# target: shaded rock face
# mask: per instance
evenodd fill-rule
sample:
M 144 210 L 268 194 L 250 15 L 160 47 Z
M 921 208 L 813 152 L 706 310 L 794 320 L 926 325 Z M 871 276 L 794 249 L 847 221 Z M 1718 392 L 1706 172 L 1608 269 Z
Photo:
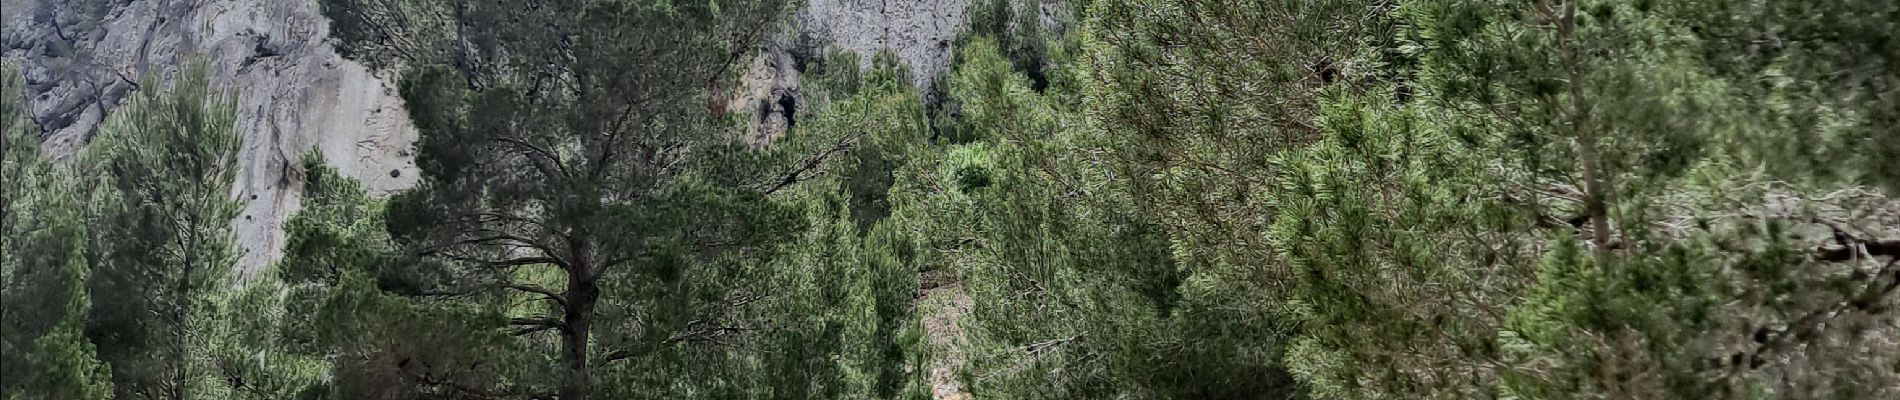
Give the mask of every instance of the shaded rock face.
M 790 18 L 790 29 L 768 41 L 745 73 L 727 109 L 749 114 L 750 125 L 744 140 L 755 145 L 766 145 L 795 126 L 801 104 L 821 105 L 826 99 L 814 99 L 800 91 L 799 76 L 811 59 L 823 57 L 830 48 L 859 54 L 860 67 L 868 68 L 878 53 L 890 52 L 908 67 L 911 83 L 930 102 L 934 102 L 939 92 L 936 79 L 949 71 L 954 56 L 953 45 L 957 34 L 965 28 L 969 0 L 808 0 L 807 7 Z
M 0 42 L 8 58 L 17 59 L 27 77 L 30 114 L 40 129 L 46 154 L 61 161 L 77 154 L 113 109 L 135 90 L 142 75 L 169 80 L 193 60 L 205 63 L 215 82 L 238 100 L 240 134 L 244 143 L 238 158 L 239 176 L 231 195 L 243 204 L 242 214 L 233 222 L 241 253 L 238 276 L 247 276 L 280 257 L 283 244 L 282 222 L 298 209 L 302 181 L 299 166 L 302 154 L 314 150 L 344 174 L 362 180 L 372 192 L 386 192 L 414 186 L 417 175 L 410 150 L 416 135 L 388 76 L 380 76 L 351 61 L 341 59 L 326 42 L 328 25 L 314 0 L 0 0 Z
M 731 97 L 726 108 L 746 115 L 749 127 L 741 140 L 755 147 L 767 145 L 790 129 L 794 125 L 797 104 L 807 98 L 800 91 L 800 71 L 788 42 L 782 36 L 768 43 L 763 51 L 751 63 L 740 78 L 736 94 Z

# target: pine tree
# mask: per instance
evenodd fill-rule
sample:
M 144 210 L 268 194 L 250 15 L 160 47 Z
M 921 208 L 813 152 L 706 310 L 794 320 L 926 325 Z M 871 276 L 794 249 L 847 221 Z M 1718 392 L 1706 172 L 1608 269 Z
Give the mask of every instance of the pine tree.
M 1774 122 L 1784 110 L 1761 106 L 1750 80 L 1723 74 L 1729 61 L 1700 50 L 1728 45 L 1722 39 L 1695 35 L 1703 27 L 1731 17 L 1727 12 L 1686 15 L 1700 4 L 1677 8 L 1653 3 L 1579 2 L 1557 5 L 1426 3 L 1418 4 L 1420 86 L 1434 102 L 1418 103 L 1427 114 L 1476 116 L 1449 120 L 1456 132 L 1478 133 L 1481 152 L 1503 155 L 1504 167 L 1489 167 L 1494 179 L 1521 188 L 1496 191 L 1510 201 L 1490 205 L 1515 213 L 1533 232 L 1553 236 L 1552 242 L 1522 247 L 1545 254 L 1524 304 L 1505 314 L 1502 341 L 1504 392 L 1537 398 L 1592 393 L 1612 397 L 1744 397 L 1762 395 L 1809 397 L 1879 393 L 1802 372 L 1868 365 L 1855 357 L 1820 357 L 1769 363 L 1760 358 L 1802 341 L 1813 354 L 1830 354 L 1836 346 L 1878 346 L 1855 338 L 1881 317 L 1838 304 L 1879 304 L 1886 270 L 1876 243 L 1865 259 L 1832 257 L 1823 236 L 1854 249 L 1875 241 L 1865 226 L 1886 207 L 1884 195 L 1820 178 L 1789 186 L 1775 177 L 1807 178 L 1802 173 L 1761 175 L 1745 172 L 1801 155 L 1774 149 L 1759 137 L 1802 134 Z M 1797 85 L 1856 90 L 1837 81 L 1812 80 Z M 1836 315 L 1838 325 L 1811 326 L 1815 313 Z M 1878 382 L 1893 379 L 1869 373 L 1857 379 Z M 1850 39 L 1824 45 L 1852 46 Z
M 1892 192 L 1900 178 L 1900 148 L 1887 128 L 1900 121 L 1900 100 L 1893 88 L 1900 85 L 1900 39 L 1900 5 L 1875 1 L 1834 0 L 1797 3 L 1713 0 L 1677 3 L 1655 2 L 1655 11 L 1686 22 L 1687 34 L 1698 40 L 1693 50 L 1704 59 L 1713 74 L 1734 83 L 1736 105 L 1750 105 L 1771 118 L 1759 119 L 1753 127 L 1737 127 L 1733 151 L 1768 160 L 1769 172 L 1791 181 L 1838 181 L 1881 186 Z
M 323 353 L 310 352 L 296 340 L 307 336 L 290 330 L 310 327 L 292 325 L 298 317 L 292 315 L 290 290 L 273 270 L 268 270 L 244 281 L 242 286 L 226 292 L 216 300 L 219 304 L 216 322 L 205 334 L 207 343 L 202 352 L 209 360 L 207 366 L 215 382 L 207 385 L 206 395 L 219 398 L 264 400 L 298 398 L 306 393 L 323 390 L 322 382 L 332 371 Z
M 1170 255 L 1162 225 L 1139 210 L 1142 199 L 1122 177 L 1127 170 L 1113 162 L 1114 139 L 1088 127 L 1081 111 L 1077 57 L 1080 43 L 1069 37 L 1049 42 L 1048 86 L 1042 88 L 1012 62 L 991 38 L 980 35 L 966 41 L 949 81 L 949 98 L 960 105 L 954 124 L 969 132 L 974 141 L 925 150 L 893 190 L 902 216 L 915 225 L 921 266 L 952 274 L 971 300 L 961 325 L 969 334 L 963 378 L 974 396 L 1008 398 L 1134 398 L 1275 396 L 1290 393 L 1285 377 L 1268 355 L 1277 351 L 1276 322 L 1262 313 L 1220 306 L 1233 293 L 1211 293 L 1191 285 Z
M 98 344 L 101 358 L 113 366 L 118 398 L 178 399 L 199 398 L 211 376 L 204 357 L 209 333 L 218 326 L 218 300 L 232 284 L 226 279 L 236 259 L 230 222 L 239 211 L 230 189 L 236 174 L 236 151 L 240 143 L 235 127 L 236 110 L 230 98 L 215 91 L 202 67 L 187 68 L 174 82 L 163 87 L 151 79 L 140 86 L 148 88 L 117 110 L 102 128 L 97 139 L 80 158 L 78 174 L 97 180 L 81 184 L 90 191 L 88 258 L 92 263 L 91 292 L 116 294 L 96 298 L 85 332 Z
M 39 334 L 24 332 L 19 327 L 11 326 L 13 321 L 27 321 L 15 315 L 12 299 L 5 297 L 18 282 L 20 263 L 16 261 L 17 251 L 24 244 L 18 242 L 26 235 L 20 224 L 27 220 L 23 214 L 28 209 L 15 204 L 26 199 L 29 178 L 41 174 L 36 142 L 37 135 L 26 120 L 22 79 L 15 76 L 16 67 L 12 63 L 0 64 L 0 101 L 0 179 L 0 219 L 0 318 L 0 364 L 0 377 L 6 378 L 0 387 L 9 397 L 16 388 L 5 383 L 25 381 L 25 377 L 22 367 L 26 361 L 21 355 L 27 351 L 27 343 Z
M 1879 395 L 1890 385 L 1846 385 L 1842 381 L 1889 382 L 1879 341 L 1867 342 L 1891 299 L 1886 196 L 1859 184 L 1882 184 L 1884 156 L 1867 132 L 1878 130 L 1885 74 L 1866 68 L 1887 62 L 1890 7 L 1840 2 L 1817 5 L 1833 12 L 1823 21 L 1748 2 L 1419 2 L 1210 5 L 1175 1 L 1093 11 L 1091 121 L 1111 134 L 1134 189 L 1167 222 L 1173 257 L 1190 274 L 1182 291 L 1257 293 L 1247 308 L 1295 323 L 1284 365 L 1318 398 L 1519 397 L 1802 397 Z M 1781 39 L 1786 47 L 1748 45 Z
M 288 223 L 284 260 L 242 285 L 229 281 L 236 111 L 196 67 L 164 86 L 155 81 L 115 111 L 90 150 L 63 166 L 39 157 L 16 70 L 0 81 L 0 399 L 279 399 L 892 398 L 1317 398 L 1888 398 L 1900 395 L 1900 235 L 1900 149 L 1889 133 L 1900 120 L 1900 3 L 1863 1 L 1144 0 L 1075 1 L 1065 14 L 1042 1 L 976 0 L 942 92 L 921 97 L 895 56 L 833 52 L 801 72 L 796 126 L 768 145 L 741 142 L 735 119 L 701 105 L 723 101 L 740 64 L 781 26 L 782 1 L 321 0 L 341 54 L 401 72 L 400 91 L 419 130 L 423 186 L 380 200 L 309 154 L 299 169 L 305 204 Z
M 783 5 L 775 1 L 723 1 L 687 4 L 639 1 L 457 3 L 441 1 L 372 2 L 328 1 L 324 13 L 340 23 L 334 33 L 347 53 L 383 65 L 408 64 L 402 91 L 422 136 L 423 186 L 392 201 L 389 222 L 399 240 L 408 241 L 466 289 L 508 291 L 540 300 L 538 304 L 510 317 L 510 334 L 555 339 L 563 372 L 557 393 L 565 400 L 624 390 L 658 390 L 665 385 L 645 385 L 671 371 L 652 362 L 683 369 L 690 361 L 676 358 L 678 346 L 697 346 L 671 339 L 717 327 L 717 305 L 735 291 L 720 280 L 743 264 L 735 261 L 796 229 L 793 212 L 764 198 L 773 183 L 735 174 L 725 162 L 745 159 L 744 149 L 725 136 L 726 121 L 711 120 L 696 99 L 731 76 L 730 66 L 752 49 Z M 596 369 L 622 377 L 633 388 L 596 388 Z
M 109 369 L 96 358 L 94 346 L 81 333 L 79 323 L 75 319 L 62 322 L 54 331 L 36 341 L 34 350 L 27 355 L 33 368 L 39 370 L 23 392 L 30 398 L 65 400 L 103 400 L 111 398 L 113 389 Z
M 35 130 L 27 123 L 23 104 L 21 79 L 11 65 L 6 65 L 0 80 L 0 117 L 0 178 L 0 243 L 0 316 L 0 381 L 0 399 L 106 399 L 113 393 L 110 372 L 98 360 L 93 344 L 81 333 L 91 299 L 86 288 L 85 226 L 81 219 L 81 207 L 66 170 L 54 167 L 38 153 Z
M 889 53 L 875 56 L 870 68 L 861 72 L 856 54 L 833 52 L 822 63 L 840 67 L 816 73 L 801 90 L 809 97 L 830 99 L 804 108 L 812 112 L 768 150 L 769 165 L 796 165 L 787 176 L 796 180 L 775 193 L 803 211 L 802 236 L 796 241 L 786 243 L 763 269 L 747 274 L 776 293 L 758 300 L 766 305 L 747 316 L 752 325 L 766 328 L 755 335 L 757 348 L 735 350 L 742 354 L 762 354 L 762 370 L 739 369 L 737 375 L 764 375 L 745 378 L 767 393 L 749 397 L 792 398 L 915 398 L 923 394 L 921 375 L 905 372 L 922 370 L 921 328 L 916 325 L 912 305 L 920 287 L 907 238 L 897 232 L 902 223 L 892 219 L 893 207 L 888 193 L 896 171 L 912 162 L 911 149 L 930 137 L 923 99 L 904 84 L 907 75 Z
M 68 196 L 64 202 L 44 202 L 33 205 L 47 211 L 38 217 L 50 219 L 50 225 L 38 227 L 36 232 L 21 242 L 23 246 L 11 249 L 27 254 L 22 265 L 33 265 L 31 269 L 16 283 L 25 288 L 41 289 L 9 291 L 8 306 L 30 305 L 51 308 L 37 313 L 58 314 L 50 331 L 34 340 L 31 350 L 25 354 L 26 368 L 17 371 L 29 374 L 21 391 L 28 398 L 80 400 L 102 400 L 112 398 L 113 386 L 110 369 L 97 358 L 95 347 L 82 331 L 90 300 L 85 284 L 84 232 L 77 215 L 78 208 Z M 17 318 L 31 313 L 10 312 Z M 10 329 L 9 334 L 25 333 Z
M 258 292 L 245 294 L 267 313 L 283 312 L 279 318 L 253 317 L 252 327 L 237 331 L 238 348 L 248 352 L 265 351 L 266 362 L 253 371 L 248 365 L 230 365 L 248 385 L 274 393 L 294 392 L 302 399 L 390 399 L 428 397 L 505 397 L 527 393 L 534 388 L 520 382 L 536 376 L 525 370 L 549 367 L 503 331 L 506 305 L 485 297 L 445 292 L 447 278 L 434 274 L 390 237 L 385 219 L 386 201 L 368 197 L 361 184 L 324 165 L 321 157 L 309 153 L 302 162 L 304 205 L 286 224 L 287 245 L 284 258 L 271 269 L 283 288 L 260 288 Z M 287 361 L 293 369 L 309 360 L 324 360 L 311 368 L 327 369 L 329 378 L 314 382 L 296 380 L 302 375 L 280 373 Z M 226 357 L 227 363 L 256 361 L 248 358 Z M 277 382 L 254 382 L 257 375 Z

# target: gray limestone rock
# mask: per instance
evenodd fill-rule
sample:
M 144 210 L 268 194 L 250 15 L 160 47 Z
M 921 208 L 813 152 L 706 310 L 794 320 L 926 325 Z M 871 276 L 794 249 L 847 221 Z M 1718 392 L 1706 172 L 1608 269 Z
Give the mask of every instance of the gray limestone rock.
M 280 224 L 298 209 L 301 182 L 298 163 L 303 153 L 314 150 L 345 174 L 362 180 L 371 191 L 385 192 L 414 186 L 417 174 L 389 172 L 415 169 L 413 159 L 405 154 L 416 138 L 391 79 L 338 56 L 327 42 L 328 25 L 313 0 L 0 0 L 0 41 L 7 57 L 19 61 L 27 78 L 31 115 L 41 131 L 45 153 L 60 161 L 76 155 L 111 111 L 149 75 L 167 81 L 189 62 L 204 62 L 217 83 L 238 99 L 242 147 L 239 156 L 239 176 L 231 195 L 243 203 L 243 216 L 233 222 L 242 253 L 238 276 L 246 276 L 280 257 L 284 239 Z

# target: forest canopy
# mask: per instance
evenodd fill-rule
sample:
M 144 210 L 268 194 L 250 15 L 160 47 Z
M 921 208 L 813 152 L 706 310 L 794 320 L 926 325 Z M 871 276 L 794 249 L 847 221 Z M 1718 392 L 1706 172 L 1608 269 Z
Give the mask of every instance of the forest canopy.
M 338 53 L 391 74 L 416 130 L 420 185 L 379 197 L 310 153 L 295 168 L 303 204 L 285 224 L 283 257 L 256 275 L 235 274 L 239 131 L 235 99 L 200 66 L 143 80 L 79 156 L 58 163 L 41 155 L 18 69 L 8 64 L 0 107 L 0 377 L 0 399 L 1299 399 L 1866 399 L 1900 396 L 1900 133 L 1900 6 L 1888 1 L 970 0 L 946 72 L 918 88 L 904 56 L 828 49 L 798 54 L 796 106 L 725 107 L 746 90 L 747 66 L 790 39 L 805 1 L 575 1 L 319 0 Z M 784 130 L 754 141 L 751 113 L 784 112 Z

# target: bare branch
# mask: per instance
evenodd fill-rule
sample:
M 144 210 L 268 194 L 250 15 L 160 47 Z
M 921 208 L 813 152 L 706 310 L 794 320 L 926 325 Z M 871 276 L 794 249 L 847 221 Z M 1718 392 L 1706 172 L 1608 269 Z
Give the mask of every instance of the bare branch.
M 533 285 L 511 284 L 503 284 L 502 288 L 510 289 L 537 294 L 539 294 L 563 306 L 567 305 L 567 300 L 564 296 L 549 289 Z
M 534 240 L 505 233 L 494 233 L 487 235 L 463 239 L 439 247 L 423 250 L 421 254 L 447 257 L 459 261 L 483 264 L 493 267 L 512 267 L 539 264 L 551 264 L 566 270 L 573 270 L 573 264 L 561 256 L 552 247 Z M 472 245 L 492 245 L 494 244 L 511 245 L 535 249 L 542 253 L 542 257 L 530 257 L 516 258 L 500 261 L 487 260 L 474 257 L 462 257 L 445 254 L 450 250 L 458 247 Z M 493 230 L 481 230 L 476 233 L 487 233 Z
M 511 137 L 498 137 L 492 140 L 512 145 L 526 151 L 531 155 L 538 156 L 557 169 L 561 176 L 572 176 L 572 174 L 559 156 L 551 150 L 534 144 L 522 139 Z
M 731 344 L 718 340 L 723 337 L 739 334 L 744 332 L 757 330 L 756 328 L 736 326 L 709 326 L 690 330 L 673 335 L 661 341 L 661 345 L 669 345 L 692 342 L 712 342 L 720 344 Z M 633 351 L 623 349 L 610 352 L 604 355 L 596 362 L 595 366 L 602 366 L 639 355 Z M 687 325 L 696 325 L 701 321 L 694 321 Z
M 533 326 L 526 326 L 509 332 L 509 336 L 521 336 L 557 328 L 553 326 L 535 325 Z
M 860 132 L 842 138 L 835 144 L 816 155 L 810 156 L 795 164 L 795 166 L 784 173 L 770 186 L 762 190 L 764 194 L 771 194 L 790 186 L 800 181 L 808 178 L 805 174 L 816 170 L 828 159 L 834 155 L 851 150 L 864 134 Z
M 563 324 L 559 321 L 552 318 L 541 317 L 543 318 L 514 318 L 510 320 L 510 325 L 522 328 L 510 332 L 510 335 L 518 336 L 551 329 L 559 329 L 565 332 L 566 330 Z

